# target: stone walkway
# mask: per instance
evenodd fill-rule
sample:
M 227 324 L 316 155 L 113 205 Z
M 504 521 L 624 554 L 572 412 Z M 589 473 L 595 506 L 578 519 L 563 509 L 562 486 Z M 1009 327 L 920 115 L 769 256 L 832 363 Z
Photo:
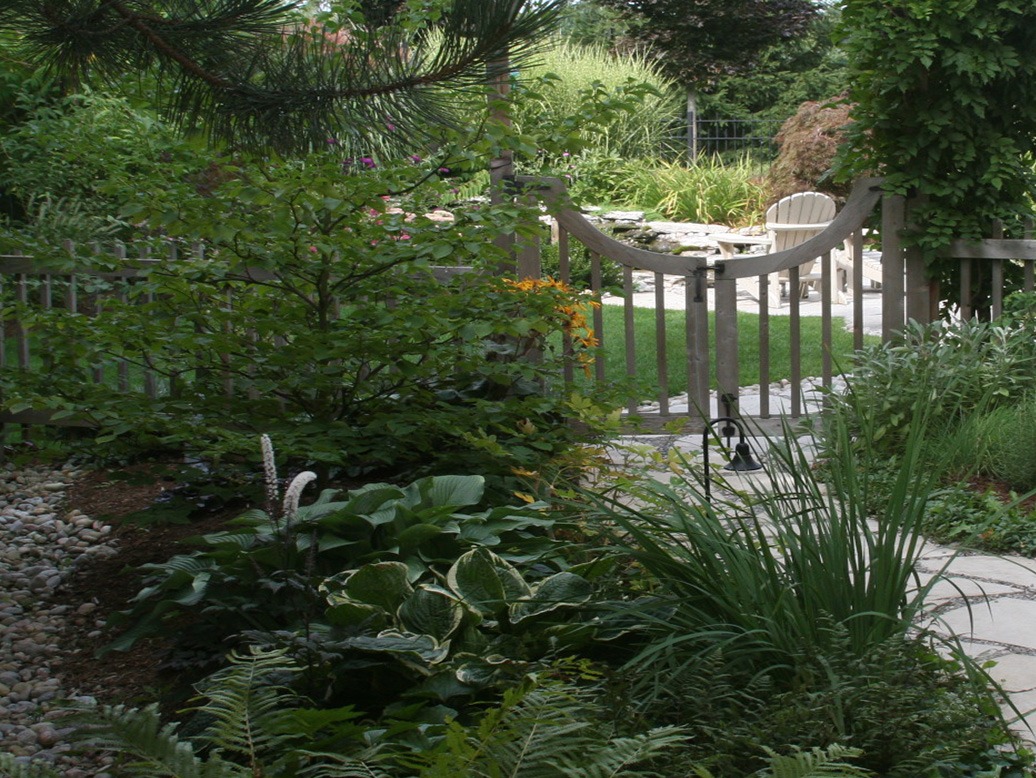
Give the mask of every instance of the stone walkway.
M 948 578 L 935 584 L 927 599 L 932 619 L 931 628 L 942 635 L 953 634 L 960 639 L 968 655 L 984 661 L 991 660 L 997 663 L 989 672 L 1001 685 L 1024 718 L 1015 727 L 1026 739 L 1036 742 L 1036 718 L 1036 560 L 1012 556 L 999 556 L 977 553 L 956 553 L 951 549 L 932 545 L 925 553 L 918 568 L 922 575 L 933 575 L 945 566 Z M 1016 718 L 1016 714 L 1009 712 L 1009 718 Z

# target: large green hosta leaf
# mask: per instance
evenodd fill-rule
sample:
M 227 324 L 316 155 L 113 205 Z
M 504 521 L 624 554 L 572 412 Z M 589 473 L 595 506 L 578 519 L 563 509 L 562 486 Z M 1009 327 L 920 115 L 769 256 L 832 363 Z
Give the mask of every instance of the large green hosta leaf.
M 592 585 L 580 576 L 567 572 L 561 572 L 545 579 L 537 585 L 530 596 L 510 605 L 510 619 L 513 624 L 517 624 L 526 619 L 554 611 L 560 608 L 571 607 L 587 602 L 592 595 Z
M 462 555 L 447 573 L 447 584 L 470 607 L 487 616 L 496 616 L 506 612 L 508 604 L 532 592 L 516 569 L 503 559 L 484 548 L 476 548 Z
M 381 631 L 375 636 L 359 636 L 342 640 L 342 645 L 370 652 L 391 654 L 404 661 L 409 658 L 412 663 L 420 666 L 439 663 L 447 658 L 449 651 L 449 642 L 441 643 L 431 636 L 408 633 L 393 629 Z
M 456 508 L 476 505 L 482 498 L 484 492 L 485 480 L 482 476 L 442 475 L 419 479 L 406 487 L 407 500 L 409 507 L 434 508 L 449 507 Z
M 456 599 L 440 589 L 432 587 L 419 587 L 400 607 L 397 613 L 398 621 L 407 632 L 431 635 L 442 642 L 450 637 L 463 621 L 465 609 Z

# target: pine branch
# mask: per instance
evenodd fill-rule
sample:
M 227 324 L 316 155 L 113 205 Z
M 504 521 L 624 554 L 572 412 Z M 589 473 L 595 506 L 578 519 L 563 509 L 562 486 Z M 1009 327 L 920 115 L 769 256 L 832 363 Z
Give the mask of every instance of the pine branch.
M 306 151 L 342 134 L 367 139 L 393 137 L 405 142 L 432 137 L 434 126 L 452 123 L 449 102 L 442 90 L 454 93 L 480 89 L 528 55 L 535 41 L 554 25 L 563 0 L 532 5 L 531 0 L 455 0 L 436 24 L 430 23 L 417 34 L 391 25 L 377 29 L 318 27 L 298 19 L 294 2 L 282 0 L 130 0 L 9 0 L 0 11 L 0 29 L 16 32 L 30 61 L 75 81 L 113 80 L 131 72 L 157 72 L 167 113 L 184 128 L 204 119 L 213 138 L 241 147 L 272 147 L 283 152 Z

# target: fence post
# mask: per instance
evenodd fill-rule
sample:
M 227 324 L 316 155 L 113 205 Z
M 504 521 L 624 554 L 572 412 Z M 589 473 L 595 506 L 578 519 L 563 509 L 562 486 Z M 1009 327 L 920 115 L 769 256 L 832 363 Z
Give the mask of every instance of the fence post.
M 882 226 L 881 230 L 882 244 L 882 338 L 884 342 L 890 341 L 894 333 L 900 331 L 905 323 L 904 296 L 904 251 L 901 233 L 906 223 L 906 202 L 904 197 L 897 195 L 885 195 L 882 202 Z

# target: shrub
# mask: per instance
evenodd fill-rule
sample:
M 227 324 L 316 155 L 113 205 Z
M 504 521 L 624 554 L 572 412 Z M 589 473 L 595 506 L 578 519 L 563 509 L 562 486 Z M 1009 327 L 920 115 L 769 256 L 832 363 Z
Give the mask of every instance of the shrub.
M 562 153 L 588 149 L 626 159 L 653 156 L 660 153 L 669 133 L 669 125 L 679 106 L 673 85 L 648 58 L 638 54 L 617 55 L 610 53 L 602 46 L 585 46 L 559 41 L 521 72 L 513 113 L 514 122 L 523 132 L 536 134 L 538 143 L 555 158 Z
M 1036 358 L 1036 347 L 1029 331 L 1017 325 L 971 321 L 937 321 L 928 325 L 908 323 L 897 340 L 860 351 L 852 365 L 847 396 L 832 395 L 834 407 L 846 415 L 855 429 L 867 428 L 876 448 L 887 455 L 901 452 L 913 418 L 924 415 L 934 438 L 947 434 L 972 414 L 988 410 L 1006 402 L 1015 402 L 1036 385 L 1033 363 Z
M 821 190 L 843 199 L 848 195 L 849 184 L 832 181 L 832 171 L 839 146 L 844 140 L 846 127 L 849 123 L 851 106 L 845 102 L 804 102 L 794 115 L 785 121 L 775 139 L 780 150 L 767 175 L 768 200 L 773 201 L 797 192 Z
M 53 234 L 55 230 L 44 230 L 43 238 L 87 240 L 104 235 L 104 227 L 129 201 L 183 178 L 190 168 L 202 168 L 206 163 L 192 151 L 189 143 L 176 138 L 173 132 L 149 113 L 132 107 L 126 99 L 93 92 L 86 92 L 51 102 L 38 103 L 32 112 L 0 138 L 0 189 L 18 199 L 22 216 L 39 218 L 40 204 L 47 203 L 52 221 L 56 210 L 78 218 L 69 234 Z
M 443 194 L 437 187 L 388 203 L 381 194 L 413 183 L 414 165 L 364 172 L 330 155 L 255 170 L 239 169 L 212 194 L 201 197 L 188 182 L 173 190 L 156 192 L 148 208 L 132 209 L 133 216 L 186 242 L 205 238 L 208 253 L 160 264 L 104 303 L 102 316 L 71 315 L 64 308 L 20 310 L 53 371 L 5 371 L 1 379 L 5 407 L 50 409 L 83 416 L 101 428 L 100 442 L 122 439 L 144 446 L 188 447 L 209 459 L 249 456 L 255 435 L 267 431 L 277 436 L 286 454 L 356 471 L 462 471 L 507 474 L 517 466 L 536 471 L 595 433 L 605 408 L 553 388 L 565 355 L 551 350 L 547 335 L 566 329 L 576 338 L 576 359 L 590 359 L 588 335 L 578 323 L 584 298 L 556 283 L 515 284 L 481 273 L 462 274 L 446 284 L 433 280 L 431 266 L 443 262 L 487 268 L 502 258 L 491 237 L 524 228 L 525 213 L 511 206 L 472 208 L 445 222 L 427 217 Z M 120 361 L 130 366 L 139 385 L 145 368 L 157 377 L 158 396 L 113 392 L 110 385 L 94 383 L 93 366 L 107 364 L 113 376 Z M 68 257 L 51 257 L 55 270 L 68 269 Z M 93 256 L 94 269 L 112 268 L 114 262 Z M 579 433 L 565 421 L 573 417 L 587 424 Z M 544 355 L 539 363 L 528 358 L 534 351 Z

